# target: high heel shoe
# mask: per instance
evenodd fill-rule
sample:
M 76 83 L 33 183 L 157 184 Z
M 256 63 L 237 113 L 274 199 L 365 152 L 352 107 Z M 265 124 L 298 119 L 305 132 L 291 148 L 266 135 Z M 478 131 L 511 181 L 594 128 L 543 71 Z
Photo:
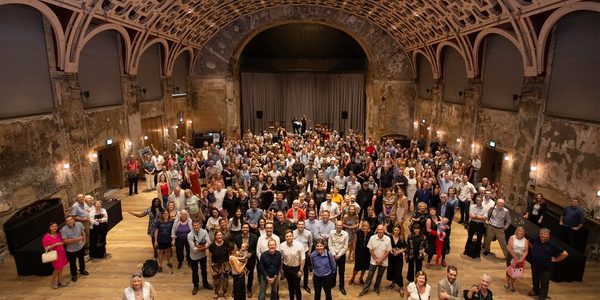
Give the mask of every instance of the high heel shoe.
M 348 285 L 353 285 L 354 283 L 354 278 L 352 278 L 348 281 Z

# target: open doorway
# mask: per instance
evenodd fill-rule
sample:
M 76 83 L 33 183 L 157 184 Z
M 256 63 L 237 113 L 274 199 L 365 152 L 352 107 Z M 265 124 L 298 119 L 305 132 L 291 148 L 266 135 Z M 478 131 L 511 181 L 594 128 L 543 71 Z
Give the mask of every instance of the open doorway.
M 487 147 L 483 147 L 483 152 L 481 158 L 481 165 L 480 174 L 479 178 L 487 177 L 491 183 L 500 181 L 502 165 L 504 158 L 504 153 L 495 148 Z
M 117 143 L 98 150 L 98 161 L 100 170 L 101 186 L 104 191 L 109 189 L 116 188 L 121 188 L 123 185 L 123 172 L 121 160 L 119 144 Z

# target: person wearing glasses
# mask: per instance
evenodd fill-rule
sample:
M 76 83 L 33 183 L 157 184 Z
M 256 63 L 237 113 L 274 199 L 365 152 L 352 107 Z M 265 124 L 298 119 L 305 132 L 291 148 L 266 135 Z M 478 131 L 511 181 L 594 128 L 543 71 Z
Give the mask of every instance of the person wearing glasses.
M 140 273 L 133 273 L 130 282 L 130 286 L 124 289 L 123 300 L 141 300 L 139 299 L 148 300 L 152 300 L 156 299 L 156 292 L 150 282 L 143 282 L 142 277 Z

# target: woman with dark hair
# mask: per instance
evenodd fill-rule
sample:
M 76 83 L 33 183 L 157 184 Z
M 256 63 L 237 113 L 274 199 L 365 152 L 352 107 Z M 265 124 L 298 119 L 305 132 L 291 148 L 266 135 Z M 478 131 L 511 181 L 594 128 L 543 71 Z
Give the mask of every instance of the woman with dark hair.
M 221 217 L 218 209 L 213 207 L 210 211 L 210 216 L 208 219 L 205 227 L 211 237 L 214 237 L 215 232 L 220 228 L 220 227 L 219 223 L 222 217 Z
M 57 260 L 53 261 L 52 264 L 54 270 L 52 274 L 52 287 L 55 289 L 66 286 L 66 284 L 62 283 L 60 279 L 62 275 L 62 270 L 67 263 L 66 253 L 64 247 L 64 243 L 62 239 L 61 234 L 58 230 L 58 226 L 56 222 L 50 222 L 49 225 L 47 234 L 42 238 L 42 244 L 46 252 L 53 250 L 57 252 Z
M 428 270 L 431 266 L 431 261 L 433 257 L 437 253 L 436 248 L 439 245 L 436 245 L 438 225 L 441 221 L 441 218 L 437 214 L 437 210 L 432 206 L 429 210 L 429 217 L 426 221 L 426 225 L 425 236 L 427 237 L 428 247 L 426 250 L 426 252 L 428 255 L 426 267 Z M 445 257 L 445 253 L 443 251 L 444 255 Z
M 232 217 L 229 220 L 229 229 L 231 233 L 231 237 L 233 241 L 234 240 L 238 237 L 237 236 L 241 235 L 241 227 L 243 223 L 245 223 L 242 213 L 242 212 L 241 208 L 237 208 L 234 213 Z
M 163 270 L 162 266 L 165 255 L 167 260 L 167 266 L 172 269 L 172 265 L 170 260 L 172 253 L 171 254 L 172 241 L 171 237 L 172 233 L 172 229 L 174 221 L 170 216 L 169 212 L 165 210 L 160 215 L 155 225 L 154 236 L 154 243 L 156 249 L 158 249 L 158 272 L 162 272 Z
M 411 233 L 407 239 L 406 251 L 405 252 L 408 265 L 407 279 L 409 282 L 413 282 L 415 278 L 415 274 L 422 270 L 422 262 L 424 258 L 425 254 L 425 249 L 427 249 L 427 240 L 421 231 L 421 225 L 415 224 L 411 226 Z
M 263 186 L 262 188 L 261 199 L 261 207 L 264 211 L 268 210 L 271 204 L 274 200 L 274 196 L 275 186 L 273 183 L 273 178 L 270 176 L 266 176 L 266 182 Z
M 356 259 L 354 265 L 353 274 L 348 284 L 353 286 L 355 278 L 360 270 L 359 284 L 364 284 L 364 277 L 365 271 L 369 270 L 370 258 L 370 252 L 367 246 L 368 242 L 370 238 L 373 234 L 367 221 L 362 221 L 360 224 L 360 229 L 356 233 L 356 242 L 355 255 Z
M 222 231 L 215 231 L 214 242 L 208 247 L 208 263 L 213 279 L 214 290 L 215 292 L 214 298 L 223 297 L 227 298 L 228 282 L 228 275 L 231 269 L 229 262 L 229 256 L 231 252 L 228 244 L 224 239 Z
M 163 206 L 166 207 L 169 200 L 170 190 L 169 182 L 167 181 L 167 177 L 165 173 L 161 173 L 159 177 L 159 181 L 157 185 L 157 189 L 158 197 L 160 197 L 161 198 L 163 202 Z
M 230 247 L 229 263 L 231 267 L 231 274 L 233 278 L 233 300 L 246 300 L 245 274 L 246 270 L 246 262 L 241 262 L 238 256 L 238 251 L 237 247 Z
M 130 214 L 139 218 L 147 216 L 149 217 L 148 228 L 147 233 L 151 238 L 151 243 L 154 249 L 154 258 L 158 258 L 158 253 L 156 248 L 154 247 L 155 243 L 154 236 L 154 232 L 156 221 L 163 211 L 160 198 L 153 198 L 151 203 L 151 207 L 147 208 L 142 212 L 127 212 Z
M 394 289 L 396 285 L 399 287 L 401 297 L 405 296 L 404 295 L 403 288 L 403 259 L 404 253 L 406 249 L 406 244 L 404 234 L 403 226 L 399 224 L 393 228 L 391 236 L 391 245 L 392 249 L 388 257 L 388 265 L 386 279 L 391 282 L 389 288 Z
M 537 193 L 533 201 L 529 204 L 526 212 L 523 217 L 526 218 L 535 224 L 540 225 L 544 222 L 543 221 L 546 209 L 546 204 L 543 197 L 542 193 Z

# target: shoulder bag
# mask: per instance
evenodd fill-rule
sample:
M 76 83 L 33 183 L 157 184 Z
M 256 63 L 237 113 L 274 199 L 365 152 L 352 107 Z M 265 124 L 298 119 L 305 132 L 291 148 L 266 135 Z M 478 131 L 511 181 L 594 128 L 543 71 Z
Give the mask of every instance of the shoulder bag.
M 50 250 L 52 251 L 47 251 L 41 255 L 42 262 L 45 263 L 53 262 L 57 260 L 57 251 L 55 250 Z

